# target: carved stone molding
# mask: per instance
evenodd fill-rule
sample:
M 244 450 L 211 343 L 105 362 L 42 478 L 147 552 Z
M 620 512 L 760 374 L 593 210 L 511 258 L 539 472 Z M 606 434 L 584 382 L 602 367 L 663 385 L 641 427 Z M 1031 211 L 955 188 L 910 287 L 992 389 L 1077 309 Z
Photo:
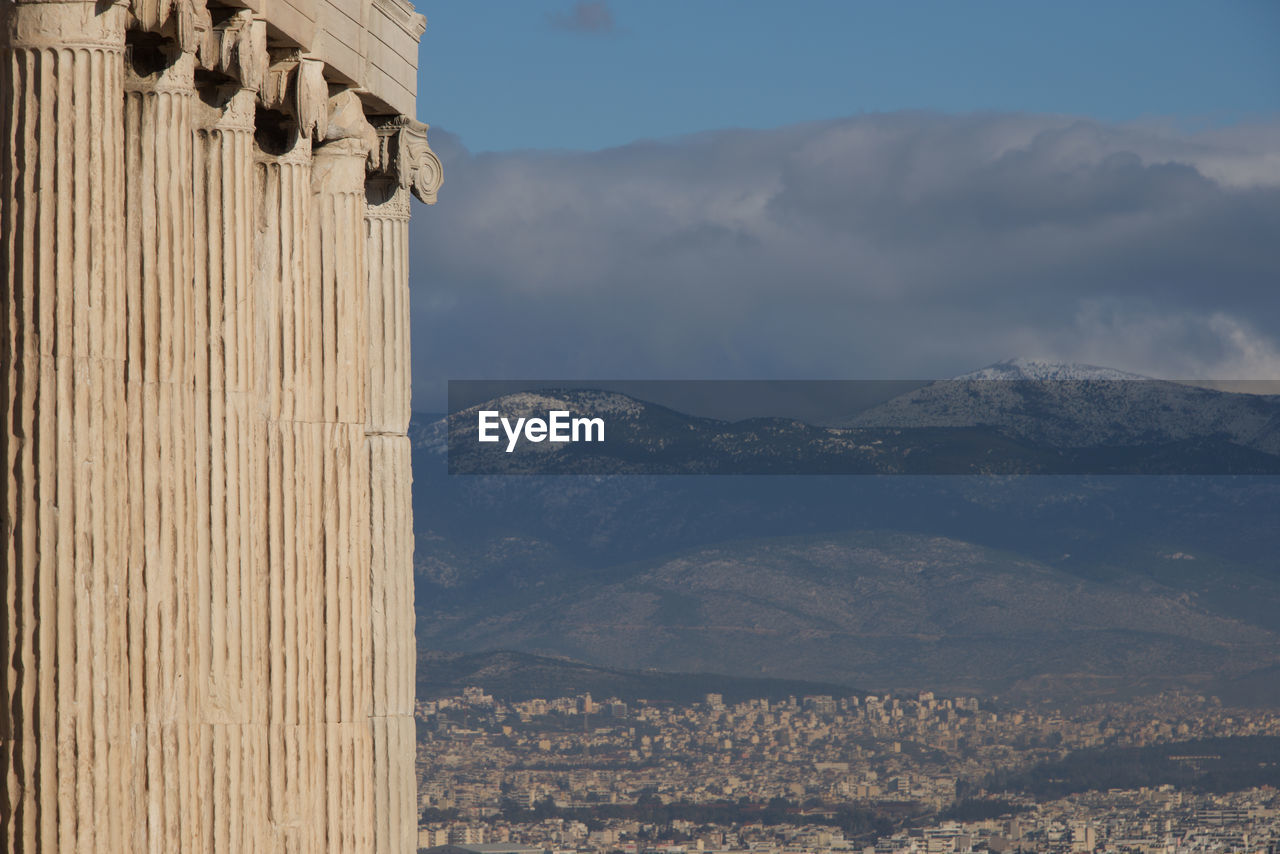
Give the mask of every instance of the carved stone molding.
M 197 128 L 221 131 L 238 131 L 252 134 L 257 129 L 256 114 L 256 93 L 252 90 L 232 85 L 220 86 L 211 97 L 206 97 L 198 106 L 195 112 L 195 124 Z
M 415 11 L 412 5 L 404 0 L 375 0 L 376 6 L 393 22 L 416 40 L 421 38 L 426 29 L 427 23 L 426 17 Z
M 400 186 L 396 178 L 376 174 L 369 177 L 366 184 L 367 217 L 393 219 L 408 221 L 411 214 L 411 197 L 409 189 Z
M 123 49 L 128 16 L 125 9 L 116 5 L 100 13 L 94 2 L 24 2 L 16 4 L 2 3 L 0 7 L 0 45 L 12 49 L 34 49 L 45 48 L 119 51 Z
M 124 83 L 126 91 L 191 95 L 194 91 L 194 76 L 195 64 L 193 54 L 166 49 L 127 45 L 125 52 L 125 70 Z

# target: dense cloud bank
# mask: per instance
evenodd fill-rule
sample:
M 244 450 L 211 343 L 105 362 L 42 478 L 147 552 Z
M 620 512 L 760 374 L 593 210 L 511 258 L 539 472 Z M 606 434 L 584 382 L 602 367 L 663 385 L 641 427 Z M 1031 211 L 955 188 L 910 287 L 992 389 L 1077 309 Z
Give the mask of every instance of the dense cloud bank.
M 433 144 L 445 162 L 446 180 L 437 208 L 416 213 L 411 230 L 417 408 L 437 408 L 445 378 L 509 377 L 840 378 L 948 376 L 1010 356 L 1074 360 L 1173 378 L 1280 378 L 1280 124 L 1189 133 L 1156 126 L 1114 125 L 1057 116 L 904 114 L 868 116 L 768 130 L 727 130 L 594 152 L 516 152 L 474 155 L 447 133 L 433 131 Z

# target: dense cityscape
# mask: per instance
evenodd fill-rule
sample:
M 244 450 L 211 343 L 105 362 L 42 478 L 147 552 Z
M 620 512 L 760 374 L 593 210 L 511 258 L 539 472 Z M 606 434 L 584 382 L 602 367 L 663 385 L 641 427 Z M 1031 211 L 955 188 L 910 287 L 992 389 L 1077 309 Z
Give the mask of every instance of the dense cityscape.
M 1143 854 L 1280 851 L 1280 738 L 1280 717 L 1268 710 L 1225 709 L 1216 698 L 1177 693 L 1070 709 L 990 706 L 968 697 L 812 696 L 727 702 L 718 694 L 689 705 L 580 696 L 505 702 L 470 687 L 459 696 L 418 703 L 419 847 L 453 846 L 493 854 L 541 851 L 614 852 L 752 851 L 760 854 L 853 851 L 863 854 L 962 854 L 969 851 L 1136 852 Z

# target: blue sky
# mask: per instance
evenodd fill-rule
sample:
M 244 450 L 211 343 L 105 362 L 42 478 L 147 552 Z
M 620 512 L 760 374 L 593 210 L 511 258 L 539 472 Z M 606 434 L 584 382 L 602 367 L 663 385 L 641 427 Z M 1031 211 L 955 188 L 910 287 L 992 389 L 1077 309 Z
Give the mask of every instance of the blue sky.
M 730 127 L 766 128 L 799 122 L 907 109 L 957 113 L 984 110 L 1069 114 L 1110 121 L 1172 119 L 1187 127 L 1228 124 L 1251 117 L 1280 114 L 1280 4 L 1274 0 L 1059 2 L 855 2 L 851 0 L 615 0 L 604 5 L 524 0 L 419 0 L 418 7 L 429 19 L 420 58 L 419 109 L 421 119 L 456 134 L 471 151 L 535 148 L 597 149 L 638 140 Z
M 1279 379 L 1280 352 L 1280 2 L 755 2 L 751 0 L 617 0 L 606 2 L 424 2 L 429 25 L 422 49 L 419 110 L 446 171 L 439 204 L 412 219 L 415 406 L 440 408 L 446 379 L 834 379 L 946 377 L 1015 357 L 1081 362 L 1178 379 Z

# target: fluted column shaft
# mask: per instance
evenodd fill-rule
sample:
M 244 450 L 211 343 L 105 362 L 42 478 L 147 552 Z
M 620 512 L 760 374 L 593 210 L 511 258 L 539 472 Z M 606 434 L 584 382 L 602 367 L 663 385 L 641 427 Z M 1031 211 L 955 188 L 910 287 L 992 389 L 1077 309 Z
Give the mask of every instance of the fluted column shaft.
M 346 139 L 327 143 L 314 153 L 312 176 L 312 260 L 322 322 L 319 353 L 321 418 L 326 424 L 324 458 L 325 493 L 330 497 L 323 509 L 325 543 L 323 559 L 325 616 L 323 655 L 325 688 L 327 851 L 356 853 L 372 851 L 373 750 L 370 723 L 371 693 L 369 673 L 371 663 L 369 462 L 365 441 L 367 362 L 365 215 L 364 183 L 368 148 L 362 140 Z
M 410 192 L 391 178 L 374 177 L 367 182 L 365 218 L 368 278 L 367 301 L 368 333 L 368 430 L 372 433 L 406 436 L 411 416 L 409 276 L 408 271 L 408 229 L 410 217 Z
M 128 477 L 131 549 L 128 563 L 130 699 L 135 764 L 134 801 L 145 806 L 134 814 L 132 850 L 156 853 L 196 849 L 202 837 L 198 779 L 191 771 L 200 736 L 192 718 L 197 684 L 194 662 L 196 531 L 194 466 L 195 462 L 194 378 L 197 343 L 193 335 L 194 234 L 192 110 L 194 99 L 194 56 L 175 49 L 134 47 L 127 52 L 124 109 L 126 264 L 128 341 Z
M 201 719 L 199 768 L 206 822 L 202 851 L 266 851 L 269 801 L 267 717 L 269 683 L 267 533 L 260 511 L 265 505 L 266 422 L 257 400 L 256 313 L 253 216 L 255 208 L 254 122 L 255 92 L 239 88 L 218 108 L 205 108 L 195 135 L 195 336 L 197 340 L 195 380 L 196 423 L 199 427 L 195 470 L 200 549 L 192 595 L 198 606 L 194 642 Z
M 375 774 L 375 853 L 380 854 L 412 854 L 416 849 L 416 780 L 414 772 L 416 737 L 414 718 L 415 664 L 412 561 L 413 553 L 410 444 L 406 434 L 410 416 L 408 236 L 410 193 L 392 178 L 373 178 L 368 182 L 365 217 L 368 279 L 367 293 L 369 394 L 366 428 L 369 453 L 372 564 L 371 568 L 372 716 Z
M 259 156 L 262 220 L 258 241 L 260 339 L 265 351 L 258 360 L 262 409 L 268 428 L 267 521 L 270 574 L 269 621 L 271 636 L 271 772 L 285 783 L 270 800 L 281 835 L 306 850 L 366 852 L 372 849 L 371 807 L 373 782 L 372 737 L 369 722 L 370 615 L 369 464 L 365 442 L 366 361 L 364 193 L 365 153 L 359 141 L 333 141 L 311 153 L 302 139 L 284 154 Z
M 0 345 L 3 568 L 0 625 L 0 852 L 409 852 L 415 839 L 409 418 L 406 178 L 425 147 L 425 129 L 403 117 L 394 120 L 415 138 L 398 149 L 369 124 L 360 92 L 332 86 L 322 60 L 284 49 L 260 13 L 198 2 L 0 2 Z M 403 172 L 388 198 L 366 197 L 368 168 L 384 176 L 393 160 Z M 419 198 L 435 191 L 415 178 Z
M 316 818 L 324 814 L 326 792 L 325 761 L 324 581 L 324 424 L 319 423 L 321 384 L 317 382 L 322 323 L 312 260 L 312 154 L 309 140 L 291 131 L 288 150 L 281 153 L 257 152 L 256 278 L 254 285 L 259 348 L 255 358 L 259 406 L 267 429 L 264 514 L 268 567 L 269 692 L 268 725 L 270 782 L 267 806 L 277 837 L 271 851 L 323 852 L 328 827 Z
M 4 569 L 0 591 L 0 670 L 4 703 L 0 711 L 0 750 L 5 776 L 0 793 L 0 848 L 8 852 L 128 850 L 129 814 L 113 807 L 132 775 L 129 747 L 126 592 L 121 569 L 128 561 L 127 513 L 115 490 L 126 474 L 126 309 L 122 228 L 124 198 L 122 96 L 125 11 L 117 7 L 69 2 L 10 6 L 0 23 L 0 227 L 5 249 L 0 258 L 0 422 L 0 453 L 6 469 L 0 506 Z

